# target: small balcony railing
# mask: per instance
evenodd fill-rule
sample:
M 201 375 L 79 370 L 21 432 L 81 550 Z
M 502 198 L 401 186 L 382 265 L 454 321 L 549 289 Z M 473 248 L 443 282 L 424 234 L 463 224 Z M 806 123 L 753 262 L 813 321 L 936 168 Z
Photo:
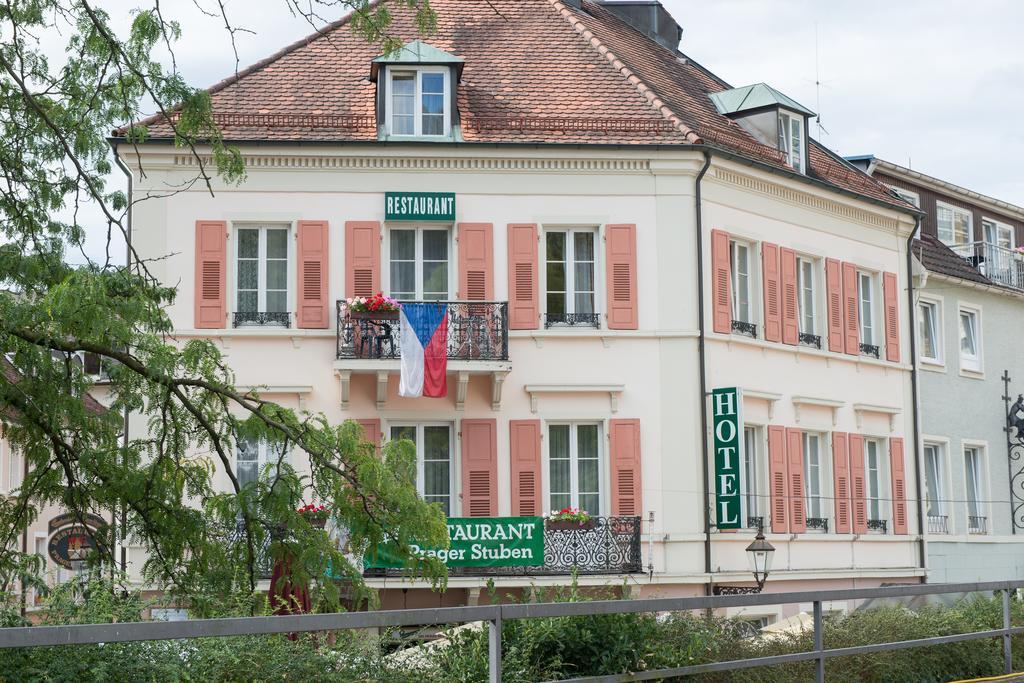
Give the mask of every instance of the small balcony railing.
M 880 350 L 878 345 L 867 344 L 862 342 L 859 347 L 862 355 L 873 357 L 877 359 L 880 357 Z
M 545 328 L 558 327 L 579 327 L 600 328 L 600 314 L 596 313 L 577 313 L 555 314 L 545 314 Z
M 867 528 L 869 531 L 873 531 L 885 534 L 887 533 L 887 520 L 883 519 L 867 519 Z
M 641 517 L 596 517 L 591 520 L 593 524 L 582 528 L 560 529 L 544 528 L 544 565 L 533 567 L 449 567 L 449 576 L 460 576 L 519 575 L 523 576 L 580 574 L 593 575 L 639 573 L 643 571 L 641 549 Z M 401 570 L 391 569 L 366 569 L 363 576 L 393 576 L 401 574 Z
M 732 331 L 738 334 L 745 335 L 753 338 L 757 338 L 757 325 L 754 323 L 737 320 L 732 320 L 731 327 Z
M 766 522 L 764 516 L 747 516 L 747 528 L 754 529 L 764 529 Z
M 968 534 L 987 534 L 987 517 L 983 516 L 968 516 Z
M 1024 291 L 1024 253 L 1008 248 L 985 242 L 972 242 L 967 244 L 950 246 L 950 249 L 966 260 L 973 267 L 989 279 L 1005 286 Z
M 447 356 L 449 360 L 508 360 L 508 302 L 473 302 L 445 301 L 428 303 L 447 304 Z M 398 313 L 349 313 L 340 300 L 337 304 L 337 359 L 399 359 L 401 355 L 401 327 Z
M 821 517 L 806 517 L 806 526 L 807 530 L 819 530 L 824 533 L 829 533 L 829 519 Z
M 806 346 L 821 349 L 821 335 L 800 332 L 798 339 L 800 344 Z
M 233 327 L 238 328 L 252 326 L 268 326 L 289 328 L 291 320 L 291 312 L 282 312 L 238 311 L 233 313 Z
M 928 532 L 931 534 L 948 534 L 949 532 L 947 515 L 927 515 Z

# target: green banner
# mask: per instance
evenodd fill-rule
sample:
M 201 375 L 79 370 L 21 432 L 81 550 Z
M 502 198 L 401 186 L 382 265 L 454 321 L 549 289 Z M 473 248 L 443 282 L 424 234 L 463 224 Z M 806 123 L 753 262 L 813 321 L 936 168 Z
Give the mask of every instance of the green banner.
M 455 218 L 455 193 L 421 192 L 385 192 L 385 219 L 389 221 L 438 221 L 453 222 Z
M 450 567 L 539 566 L 544 565 L 544 522 L 542 517 L 479 517 L 475 518 L 448 518 L 449 548 L 425 548 L 415 544 L 411 546 L 412 552 L 429 557 L 436 557 Z M 387 546 L 378 546 L 375 557 L 366 557 L 364 561 L 365 568 L 397 568 L 402 566 L 401 562 Z
M 713 439 L 715 466 L 715 481 L 717 529 L 742 529 L 742 502 L 740 485 L 743 427 L 741 411 L 742 403 L 742 390 L 737 388 L 721 388 L 712 390 Z

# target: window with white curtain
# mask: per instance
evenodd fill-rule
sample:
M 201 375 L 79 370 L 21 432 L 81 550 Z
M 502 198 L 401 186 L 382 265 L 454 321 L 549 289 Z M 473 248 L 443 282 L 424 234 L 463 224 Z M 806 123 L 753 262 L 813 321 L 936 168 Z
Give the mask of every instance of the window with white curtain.
M 865 443 L 865 466 L 868 518 L 872 520 L 883 520 L 884 502 L 883 486 L 885 481 L 884 460 L 881 444 L 878 440 L 868 439 Z
M 271 478 L 275 475 L 278 464 L 287 461 L 287 457 L 283 449 L 283 444 L 249 437 L 240 437 L 236 443 L 236 464 L 235 473 L 239 486 L 243 487 L 257 481 L 261 475 L 265 474 Z
M 938 302 L 922 301 L 919 306 L 919 335 L 921 342 L 921 359 L 926 362 L 937 363 L 942 363 L 941 332 L 941 310 Z
M 943 482 L 945 476 L 944 449 L 941 444 L 933 443 L 924 443 L 926 498 L 926 512 L 929 517 L 938 517 L 943 515 L 945 499 Z
M 959 312 L 960 352 L 961 369 L 979 373 L 982 368 L 980 320 L 980 311 L 961 308 Z
M 799 293 L 798 300 L 800 333 L 814 335 L 818 334 L 816 322 L 817 295 L 816 268 L 814 260 L 802 257 L 797 260 L 798 274 L 798 285 Z
M 860 335 L 860 344 L 877 345 L 875 340 L 874 311 L 874 277 L 871 273 L 863 272 L 857 272 L 859 311 Z
M 417 466 L 417 491 L 426 502 L 439 504 L 448 516 L 453 515 L 452 496 L 454 470 L 452 464 L 452 425 L 447 423 L 424 423 L 420 424 L 393 424 L 390 428 L 390 436 L 392 440 L 407 439 L 415 445 Z
M 759 498 L 759 468 L 758 455 L 760 443 L 760 431 L 757 427 L 744 426 L 744 435 L 741 488 L 746 509 L 746 521 L 749 526 L 749 519 L 761 516 Z
M 546 299 L 546 319 L 548 324 L 578 324 L 591 325 L 596 324 L 595 307 L 596 273 L 595 250 L 598 235 L 593 228 L 585 229 L 545 229 L 546 268 L 545 273 Z
M 602 472 L 601 425 L 596 423 L 570 423 L 549 423 L 548 433 L 549 504 L 552 511 L 574 506 L 596 517 L 602 515 Z
M 936 215 L 938 239 L 948 246 L 968 244 L 972 239 L 972 224 L 973 216 L 969 210 L 939 202 L 937 202 Z
M 289 257 L 288 226 L 245 226 L 236 228 L 236 293 L 235 310 L 240 313 L 253 313 L 257 312 L 280 313 L 288 312 L 289 287 L 288 266 Z
M 751 300 L 751 275 L 750 246 L 746 243 L 731 239 L 730 244 L 731 283 L 732 287 L 732 320 L 742 322 L 753 323 Z
M 821 448 L 822 439 L 820 434 L 806 431 L 802 434 L 803 442 L 804 468 L 806 508 L 806 518 L 822 518 L 826 508 L 823 489 L 824 479 L 824 469 Z
M 968 510 L 968 533 L 987 533 L 984 491 L 982 452 L 982 448 L 975 446 L 966 446 L 964 450 L 967 506 Z
M 401 301 L 423 300 L 427 301 L 450 300 L 450 270 L 451 238 L 449 228 L 403 227 L 389 229 L 390 255 L 390 296 Z

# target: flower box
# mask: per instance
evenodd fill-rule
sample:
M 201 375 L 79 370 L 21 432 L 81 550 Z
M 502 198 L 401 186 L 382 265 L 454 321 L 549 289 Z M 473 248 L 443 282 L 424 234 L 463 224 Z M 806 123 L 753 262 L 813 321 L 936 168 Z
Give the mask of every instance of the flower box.
M 399 311 L 349 311 L 348 317 L 353 320 L 391 321 L 399 321 Z
M 546 520 L 546 529 L 550 531 L 565 531 L 578 530 L 583 531 L 595 529 L 598 522 L 593 518 L 582 522 L 571 520 Z

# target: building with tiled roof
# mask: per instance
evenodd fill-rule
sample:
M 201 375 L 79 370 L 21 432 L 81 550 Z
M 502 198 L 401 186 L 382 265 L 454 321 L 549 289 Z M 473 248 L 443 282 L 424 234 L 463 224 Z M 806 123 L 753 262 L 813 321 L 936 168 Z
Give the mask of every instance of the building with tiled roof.
M 970 581 L 1017 576 L 1024 572 L 1020 540 L 1024 531 L 1024 495 L 1019 484 L 1024 478 L 1024 407 L 1016 401 L 1024 391 L 1024 357 L 1019 350 L 1024 321 L 1024 208 L 919 171 L 868 155 L 849 159 L 924 212 L 912 251 L 920 269 L 917 305 L 925 511 L 927 522 L 929 575 L 938 581 Z
M 421 36 L 407 10 L 395 6 L 392 30 L 405 47 L 386 55 L 338 22 L 210 88 L 214 118 L 245 160 L 248 178 L 239 187 L 213 180 L 213 194 L 187 182 L 200 171 L 196 159 L 173 143 L 175 119 L 148 119 L 149 139 L 137 149 L 116 136 L 113 144 L 133 175 L 133 244 L 163 281 L 181 283 L 169 312 L 177 338 L 207 337 L 221 346 L 240 382 L 290 406 L 360 422 L 370 440 L 408 438 L 417 446 L 419 492 L 454 517 L 540 516 L 553 509 L 581 507 L 594 517 L 583 529 L 546 525 L 544 561 L 513 567 L 456 566 L 441 597 L 416 582 L 398 584 L 386 567 L 366 570 L 388 607 L 472 604 L 489 578 L 503 595 L 535 585 L 564 584 L 575 569 L 584 585 L 629 585 L 642 594 L 688 595 L 751 582 L 744 550 L 760 527 L 778 550 L 765 591 L 917 581 L 925 574 L 918 510 L 909 306 L 909 242 L 918 212 L 883 185 L 809 138 L 809 111 L 781 93 L 747 98 L 675 48 L 680 28 L 656 2 L 646 14 L 623 2 L 531 0 L 478 3 L 436 0 L 437 31 Z M 395 316 L 354 312 L 348 300 L 378 292 L 403 300 L 407 317 L 442 301 L 447 367 L 431 374 L 427 399 L 401 377 L 401 356 L 415 350 Z M 737 388 L 734 442 L 715 446 L 705 394 L 715 388 Z M 266 444 L 243 444 L 235 460 L 244 481 L 277 457 Z

